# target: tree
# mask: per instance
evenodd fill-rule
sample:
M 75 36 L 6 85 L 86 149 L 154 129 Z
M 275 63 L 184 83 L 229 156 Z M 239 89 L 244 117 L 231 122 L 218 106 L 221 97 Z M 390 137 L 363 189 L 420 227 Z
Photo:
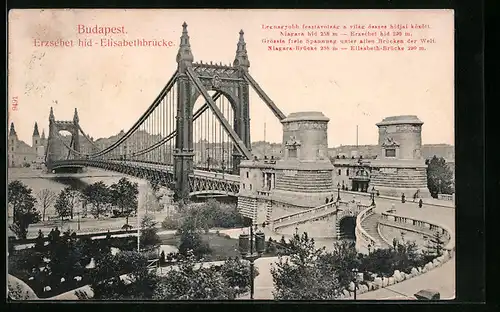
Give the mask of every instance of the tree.
M 50 253 L 49 256 L 50 260 L 49 266 L 53 276 L 57 280 L 62 277 L 70 278 L 70 274 L 73 275 L 81 274 L 85 264 L 84 261 L 85 257 L 83 247 L 75 233 L 68 230 L 61 235 L 60 239 L 57 239 L 50 243 L 49 248 Z
M 85 198 L 86 202 L 92 204 L 91 212 L 94 217 L 98 218 L 104 213 L 105 209 L 105 205 L 110 202 L 110 195 L 109 189 L 105 183 L 101 181 L 89 185 L 83 190 L 83 194 Z
M 153 216 L 147 214 L 143 216 L 141 222 L 140 245 L 144 248 L 150 247 L 154 247 L 159 245 L 161 241 L 157 233 L 158 231 L 157 226 L 156 228 L 157 223 Z
M 57 197 L 57 195 L 54 191 L 47 189 L 43 189 L 37 193 L 37 196 L 40 204 L 42 208 L 42 221 L 45 221 L 45 216 L 47 208 L 54 204 L 55 201 Z
M 69 217 L 71 213 L 70 202 L 68 190 L 69 189 L 65 188 L 59 194 L 56 200 L 54 207 L 58 216 L 63 220 L 65 219 L 63 218 Z
M 139 192 L 137 183 L 133 183 L 126 178 L 121 178 L 118 182 L 110 186 L 110 194 L 112 203 L 117 206 L 120 210 L 120 216 L 126 216 L 126 223 L 128 226 L 129 218 L 130 214 L 137 211 L 138 201 L 138 196 Z
M 182 255 L 186 255 L 191 251 L 196 257 L 200 257 L 205 254 L 210 253 L 210 249 L 208 243 L 204 242 L 201 235 L 201 229 L 199 228 L 198 219 L 194 216 L 189 216 L 184 219 L 182 224 L 177 232 L 180 237 L 179 253 Z
M 335 242 L 333 248 L 332 252 L 326 253 L 320 256 L 318 260 L 319 264 L 323 270 L 321 271 L 326 271 L 331 270 L 337 277 L 340 287 L 346 288 L 354 278 L 352 269 L 360 267 L 360 262 L 358 258 L 358 253 L 355 247 L 355 243 L 351 241 L 341 240 L 342 241 Z
M 427 245 L 425 246 L 429 255 L 432 255 L 438 257 L 442 255 L 443 253 L 445 242 L 443 238 L 443 235 L 441 231 L 436 231 L 433 235 L 429 240 Z
M 248 264 L 243 262 L 238 258 L 230 258 L 224 262 L 224 264 L 220 267 L 220 271 L 225 280 L 231 288 L 235 289 L 237 294 L 242 294 L 249 291 L 250 285 L 250 268 Z M 254 267 L 254 278 L 258 276 L 259 273 L 256 267 Z
M 31 194 L 32 190 L 18 180 L 16 180 L 9 183 L 8 188 L 8 203 L 12 206 L 13 212 L 13 225 L 11 228 L 18 238 L 22 239 L 26 238 L 29 225 L 40 221 L 40 213 L 36 210 L 35 205 L 37 201 L 35 197 Z
M 342 288 L 340 286 L 331 266 L 320 265 L 321 258 L 325 253 L 325 249 L 316 249 L 314 240 L 309 238 L 305 232 L 302 236 L 295 234 L 288 244 L 290 257 L 285 258 L 279 255 L 279 261 L 271 268 L 275 289 L 273 292 L 274 298 L 278 300 L 331 300 L 338 297 Z
M 445 158 L 433 156 L 433 158 L 427 161 L 427 180 L 428 188 L 430 192 L 432 197 L 437 198 L 439 194 L 453 194 L 453 173 L 446 164 Z
M 66 188 L 67 196 L 69 204 L 70 218 L 73 219 L 74 215 L 74 210 L 77 203 L 81 200 L 82 194 L 76 189 L 72 187 L 68 187 Z
M 143 203 L 141 207 L 141 209 L 145 211 L 146 213 L 153 212 L 153 213 L 160 210 L 160 205 L 152 187 L 148 187 L 144 195 L 143 200 L 144 198 Z
M 91 275 L 91 281 L 90 285 L 94 293 L 93 299 L 109 300 L 112 299 L 116 300 L 121 299 L 152 299 L 157 288 L 159 279 L 156 272 L 150 272 L 147 266 L 148 262 L 146 257 L 136 251 L 122 251 L 114 255 L 108 254 L 104 255 L 96 262 L 96 266 Z M 119 278 L 123 274 L 127 274 L 125 278 Z
M 188 254 L 186 261 L 179 266 L 178 270 L 170 270 L 163 279 L 162 277 L 154 296 L 154 299 L 161 300 L 230 300 L 235 299 L 237 292 L 235 288 L 230 286 L 221 272 L 214 267 L 196 267 L 194 255 Z

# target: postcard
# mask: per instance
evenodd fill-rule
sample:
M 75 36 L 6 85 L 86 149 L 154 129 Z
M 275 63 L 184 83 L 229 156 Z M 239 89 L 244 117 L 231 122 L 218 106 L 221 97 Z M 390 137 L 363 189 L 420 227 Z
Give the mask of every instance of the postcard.
M 455 296 L 454 10 L 306 10 L 18 9 L 8 12 L 8 297 L 12 300 L 125 300 L 454 300 Z

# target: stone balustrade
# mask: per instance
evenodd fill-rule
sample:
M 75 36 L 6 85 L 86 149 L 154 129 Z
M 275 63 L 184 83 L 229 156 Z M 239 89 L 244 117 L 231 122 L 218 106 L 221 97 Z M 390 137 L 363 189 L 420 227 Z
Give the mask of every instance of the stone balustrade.
M 453 236 L 452 231 L 443 225 L 439 225 L 426 221 L 419 220 L 413 218 L 400 216 L 389 212 L 385 212 L 381 214 L 381 218 L 379 223 L 388 226 L 394 226 L 398 227 L 403 228 L 409 231 L 413 231 L 425 235 L 432 235 L 433 233 L 440 232 L 443 236 L 443 240 L 447 242 L 447 245 L 443 247 L 450 252 L 454 252 L 455 246 L 455 241 Z M 386 242 L 390 244 L 392 242 Z
M 372 246 L 373 249 L 377 249 L 380 248 L 380 243 L 366 232 L 363 228 L 361 224 L 366 218 L 374 213 L 375 206 L 358 205 L 358 207 L 366 208 L 358 214 L 356 220 L 355 234 L 356 238 L 356 250 L 368 250 L 368 245 Z
M 329 202 L 331 203 L 321 205 L 317 207 L 298 212 L 283 216 L 273 220 L 273 226 L 274 230 L 296 224 L 300 222 L 305 222 L 326 212 L 326 211 L 330 211 L 326 214 L 332 213 L 332 208 L 335 208 L 335 212 L 340 207 L 349 205 L 345 202 Z
M 258 196 L 268 197 L 272 194 L 271 193 L 270 191 L 266 191 L 258 190 L 257 193 Z
M 455 197 L 454 195 L 444 194 L 438 194 L 438 199 L 443 200 L 454 201 L 454 197 Z

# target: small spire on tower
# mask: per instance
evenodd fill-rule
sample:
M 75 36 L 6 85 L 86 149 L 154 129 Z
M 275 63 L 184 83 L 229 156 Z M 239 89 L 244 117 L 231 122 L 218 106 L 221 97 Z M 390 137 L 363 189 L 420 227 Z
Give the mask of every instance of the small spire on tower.
M 182 26 L 183 28 L 182 34 L 180 38 L 181 40 L 179 47 L 179 50 L 177 55 L 176 60 L 179 64 L 190 65 L 193 61 L 194 59 L 193 55 L 191 51 L 188 32 L 187 29 L 187 25 L 185 21 Z
M 39 132 L 37 122 L 35 122 L 33 134 L 33 136 L 39 136 Z
M 78 108 L 75 108 L 74 115 L 73 121 L 74 120 L 76 122 L 80 121 L 79 120 L 77 109 Z
M 14 128 L 14 124 L 15 123 L 11 122 L 9 134 L 9 136 L 13 136 L 16 135 L 15 126 Z
M 250 65 L 246 48 L 246 44 L 244 38 L 244 34 L 243 30 L 240 30 L 239 35 L 239 40 L 237 44 L 237 48 L 236 55 L 235 59 L 233 63 L 234 66 L 238 66 L 242 68 L 248 69 Z
M 55 119 L 53 111 L 53 107 L 50 108 L 49 120 L 54 120 Z
M 42 129 L 42 134 L 41 139 L 45 139 L 46 138 L 45 135 L 44 129 Z

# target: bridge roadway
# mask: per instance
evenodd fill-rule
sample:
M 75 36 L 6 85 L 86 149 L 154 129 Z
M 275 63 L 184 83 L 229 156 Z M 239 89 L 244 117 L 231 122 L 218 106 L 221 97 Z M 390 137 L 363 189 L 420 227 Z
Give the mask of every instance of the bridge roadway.
M 99 160 L 99 163 L 103 164 L 107 164 L 120 165 L 127 166 L 132 168 L 145 169 L 155 170 L 163 172 L 173 173 L 173 166 L 169 165 L 156 163 L 139 161 L 127 160 Z M 198 169 L 194 169 L 194 176 L 216 179 L 231 181 L 235 182 L 239 182 L 239 176 L 227 173 L 208 171 Z M 71 164 L 71 161 L 62 161 L 60 162 L 55 162 L 55 168 L 64 166 L 67 164 Z M 75 163 L 82 162 L 83 164 L 87 163 L 88 165 L 88 160 L 75 160 Z

